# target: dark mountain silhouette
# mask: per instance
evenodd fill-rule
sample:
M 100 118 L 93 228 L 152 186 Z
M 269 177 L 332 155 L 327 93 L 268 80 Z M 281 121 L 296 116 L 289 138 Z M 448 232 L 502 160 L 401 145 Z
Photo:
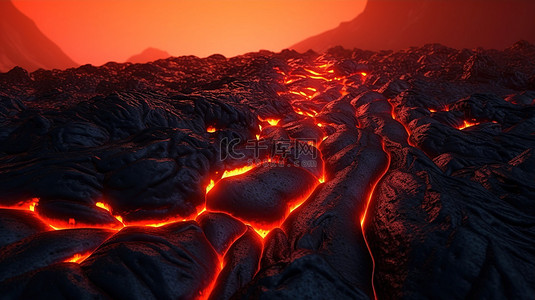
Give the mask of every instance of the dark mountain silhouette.
M 61 69 L 77 66 L 77 64 L 70 58 L 53 42 L 42 33 L 31 19 L 26 16 L 16 8 L 10 0 L 0 0 L 0 71 L 5 72 L 16 66 L 19 66 L 29 71 L 33 71 L 39 68 L 50 69 L 56 68 Z
M 127 62 L 136 63 L 146 63 L 154 61 L 159 59 L 163 59 L 167 58 L 171 56 L 168 52 L 158 49 L 150 47 L 140 53 L 132 56 L 127 60 Z
M 438 43 L 457 48 L 471 48 L 478 47 L 504 49 L 520 39 L 535 43 L 535 1 L 523 0 L 374 0 L 368 0 L 366 7 L 360 15 L 351 21 L 342 24 L 336 28 L 305 40 L 290 48 L 300 51 L 305 51 L 311 49 L 320 52 L 334 46 L 340 45 L 346 48 L 357 48 L 373 50 L 389 49 L 396 50 L 432 43 Z

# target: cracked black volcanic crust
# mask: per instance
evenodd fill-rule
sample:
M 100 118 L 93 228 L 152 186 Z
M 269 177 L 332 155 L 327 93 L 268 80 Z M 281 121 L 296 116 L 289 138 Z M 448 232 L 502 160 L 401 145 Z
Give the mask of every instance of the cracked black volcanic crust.
M 474 299 L 528 299 L 535 295 L 535 46 L 521 41 L 504 51 L 453 49 L 434 44 L 397 52 L 373 52 L 334 48 L 323 54 L 263 51 L 231 58 L 215 55 L 202 59 L 190 56 L 166 59 L 146 64 L 110 63 L 100 67 L 87 65 L 63 71 L 39 70 L 30 74 L 18 67 L 0 76 L 0 296 L 9 299 L 365 299 Z M 225 175 L 227 171 L 243 168 L 252 162 L 268 164 L 235 176 Z

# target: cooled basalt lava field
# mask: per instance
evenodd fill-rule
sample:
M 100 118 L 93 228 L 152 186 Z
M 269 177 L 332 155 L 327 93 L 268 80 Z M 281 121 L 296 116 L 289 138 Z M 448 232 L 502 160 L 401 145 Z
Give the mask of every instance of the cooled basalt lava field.
M 520 41 L 506 50 L 457 50 L 434 44 L 397 52 L 374 52 L 334 48 L 323 54 L 263 51 L 231 58 L 215 55 L 202 59 L 190 56 L 165 59 L 146 64 L 107 64 L 98 68 L 88 65 L 62 71 L 39 70 L 30 74 L 19 67 L 0 75 L 0 290 L 1 298 L 48 299 L 445 299 L 525 299 L 535 296 L 535 46 Z

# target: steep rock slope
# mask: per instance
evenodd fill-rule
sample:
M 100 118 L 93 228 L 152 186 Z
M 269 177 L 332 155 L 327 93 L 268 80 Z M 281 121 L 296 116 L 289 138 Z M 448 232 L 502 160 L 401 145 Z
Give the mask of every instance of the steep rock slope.
M 336 28 L 305 40 L 290 48 L 303 52 L 311 49 L 321 52 L 331 47 L 340 45 L 346 48 L 356 48 L 374 50 L 397 50 L 415 46 L 422 46 L 428 43 L 438 43 L 457 48 L 473 48 L 478 47 L 502 49 L 521 39 L 535 42 L 535 19 L 531 16 L 535 9 L 535 2 L 522 0 L 494 0 L 490 1 L 472 0 L 465 1 L 455 0 L 369 0 L 365 9 L 360 15 L 351 21 L 342 24 Z
M 0 2 L 0 72 L 5 72 L 16 66 L 19 66 L 30 71 L 33 71 L 39 68 L 50 69 L 55 68 L 64 69 L 78 65 L 70 58 L 53 42 L 43 34 L 32 20 L 26 16 L 15 7 L 11 1 L 5 0 Z

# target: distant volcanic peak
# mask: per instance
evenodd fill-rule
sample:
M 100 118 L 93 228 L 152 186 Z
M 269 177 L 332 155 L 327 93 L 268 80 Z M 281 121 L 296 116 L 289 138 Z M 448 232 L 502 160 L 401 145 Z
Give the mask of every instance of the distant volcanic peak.
M 458 0 L 369 0 L 363 12 L 356 18 L 351 21 L 342 23 L 339 27 L 310 38 L 291 47 L 296 50 L 302 52 L 312 49 L 321 52 L 338 45 L 348 48 L 357 48 L 373 50 L 397 50 L 415 46 L 422 46 L 428 43 L 438 43 L 457 48 L 473 48 L 478 47 L 503 49 L 522 39 L 535 43 L 535 20 L 530 14 L 535 8 L 535 2 L 522 0 L 495 0 L 491 1 L 471 0 L 464 1 Z
M 132 56 L 127 60 L 127 62 L 136 63 L 145 63 L 153 61 L 160 59 L 164 59 L 170 57 L 171 55 L 167 52 L 166 51 L 155 48 L 149 47 L 140 53 Z
M 19 66 L 30 71 L 33 71 L 39 68 L 50 69 L 64 69 L 78 65 L 70 58 L 53 42 L 42 33 L 33 21 L 17 9 L 10 0 L 2 0 L 0 3 L 0 72 L 6 72 L 16 66 Z

